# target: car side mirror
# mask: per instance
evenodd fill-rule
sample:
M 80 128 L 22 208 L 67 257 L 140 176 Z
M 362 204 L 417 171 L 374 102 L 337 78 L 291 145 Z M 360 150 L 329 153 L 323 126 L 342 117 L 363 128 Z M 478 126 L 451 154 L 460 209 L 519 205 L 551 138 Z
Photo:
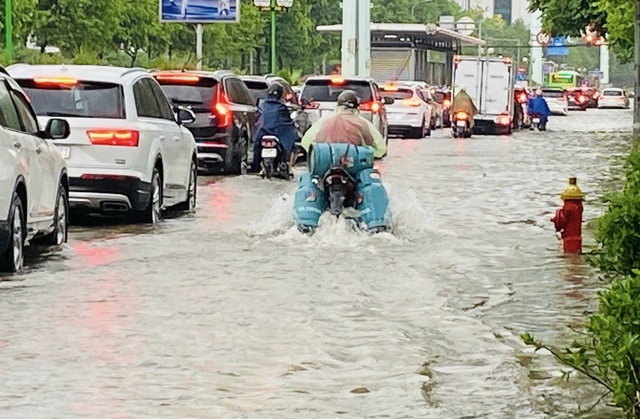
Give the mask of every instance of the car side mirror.
M 387 105 L 391 105 L 395 103 L 395 99 L 394 98 L 385 96 L 383 99 L 384 104 Z
M 49 139 L 65 139 L 69 137 L 70 133 L 70 127 L 68 122 L 65 119 L 53 118 L 48 121 L 44 130 L 42 133 L 42 137 Z
M 195 122 L 196 120 L 196 116 L 194 112 L 192 110 L 183 108 L 179 108 L 177 112 L 177 120 L 178 124 L 183 125 L 187 125 Z

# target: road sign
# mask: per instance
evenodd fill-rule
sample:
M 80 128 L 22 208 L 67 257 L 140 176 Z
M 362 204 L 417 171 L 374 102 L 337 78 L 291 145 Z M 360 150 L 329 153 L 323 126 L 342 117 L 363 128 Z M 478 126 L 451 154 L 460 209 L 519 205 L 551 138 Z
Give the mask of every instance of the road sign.
M 604 78 L 604 72 L 600 71 L 589 71 L 588 75 L 593 78 L 600 79 Z
M 540 45 L 545 46 L 550 44 L 551 39 L 548 35 L 543 32 L 539 32 L 536 36 L 536 40 Z
M 551 41 L 546 53 L 548 57 L 549 56 L 569 56 L 569 50 L 567 46 L 566 37 L 562 36 L 557 37 L 551 38 Z
M 187 23 L 238 23 L 240 19 L 240 0 L 159 0 L 160 22 Z

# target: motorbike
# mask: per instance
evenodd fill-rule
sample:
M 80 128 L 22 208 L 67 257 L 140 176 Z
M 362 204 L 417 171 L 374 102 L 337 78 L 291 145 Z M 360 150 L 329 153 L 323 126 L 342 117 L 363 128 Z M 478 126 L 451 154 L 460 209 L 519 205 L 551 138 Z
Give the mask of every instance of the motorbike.
M 470 124 L 470 115 L 465 112 L 457 112 L 453 115 L 452 122 L 452 134 L 454 138 L 471 138 L 472 134 L 472 130 Z
M 533 112 L 530 116 L 531 120 L 531 130 L 546 131 L 546 125 L 542 123 L 542 120 L 539 114 Z
M 320 143 L 313 145 L 308 158 L 309 172 L 300 176 L 300 183 L 294 199 L 294 211 L 299 231 L 309 234 L 317 227 L 320 215 L 326 211 L 336 217 L 342 217 L 353 221 L 355 226 L 364 227 L 369 234 L 390 231 L 390 223 L 389 201 L 386 191 L 382 185 L 380 173 L 373 168 L 373 149 L 368 147 L 339 144 Z
M 309 114 L 298 109 L 291 110 L 291 117 L 294 122 L 295 127 L 298 134 L 298 141 L 296 141 L 294 152 L 296 153 L 296 161 L 300 161 L 306 159 L 306 154 L 305 150 L 301 147 L 301 141 L 304 135 L 311 125 Z
M 262 178 L 270 179 L 273 177 L 289 180 L 293 178 L 293 175 L 290 171 L 288 159 L 284 149 L 279 139 L 275 136 L 268 136 L 268 135 L 261 138 L 261 144 L 262 148 L 261 153 L 261 167 L 263 171 Z

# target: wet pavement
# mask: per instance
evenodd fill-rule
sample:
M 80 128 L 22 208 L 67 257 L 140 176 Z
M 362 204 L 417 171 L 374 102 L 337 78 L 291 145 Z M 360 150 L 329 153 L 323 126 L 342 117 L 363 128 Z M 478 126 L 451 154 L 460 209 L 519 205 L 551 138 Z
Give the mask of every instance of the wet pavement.
M 391 139 L 389 157 L 379 165 L 392 200 L 396 233 L 371 237 L 348 230 L 344 223 L 327 218 L 315 237 L 302 237 L 291 224 L 291 203 L 295 182 L 258 180 L 255 176 L 200 179 L 197 213 L 171 218 L 154 228 L 106 222 L 72 228 L 69 245 L 46 254 L 31 250 L 26 273 L 0 281 L 0 418 L 52 417 L 135 418 L 363 418 L 499 418 L 588 417 L 575 412 L 597 400 L 601 390 L 580 380 L 559 386 L 559 367 L 545 353 L 534 358 L 517 336 L 529 330 L 550 343 L 563 344 L 573 336 L 566 324 L 582 325 L 585 310 L 595 308 L 592 298 L 600 283 L 582 259 L 563 257 L 550 219 L 561 202 L 558 196 L 572 175 L 586 193 L 586 247 L 593 245 L 591 223 L 604 209 L 598 198 L 619 186 L 622 160 L 630 148 L 631 111 L 591 110 L 551 119 L 548 132 L 526 132 L 507 137 L 452 138 L 445 129 L 424 140 Z

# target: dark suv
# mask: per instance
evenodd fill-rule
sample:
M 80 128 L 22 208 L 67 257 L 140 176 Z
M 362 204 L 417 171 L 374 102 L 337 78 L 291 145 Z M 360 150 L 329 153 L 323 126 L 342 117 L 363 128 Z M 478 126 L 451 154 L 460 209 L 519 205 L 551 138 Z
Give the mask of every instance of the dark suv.
M 253 144 L 252 140 L 255 130 L 257 109 L 251 94 L 244 83 L 233 72 L 221 70 L 212 72 L 204 71 L 157 71 L 152 73 L 175 108 L 184 107 L 192 110 L 196 116 L 196 121 L 185 126 L 192 132 L 198 147 L 198 167 L 200 171 L 221 173 L 245 174 L 253 159 Z
M 297 96 L 287 81 L 281 77 L 273 76 L 242 75 L 238 77 L 245 83 L 251 94 L 255 104 L 258 104 L 258 101 L 266 99 L 269 86 L 274 82 L 278 82 L 283 85 L 285 91 L 285 95 L 288 105 L 298 106 L 299 105 Z

